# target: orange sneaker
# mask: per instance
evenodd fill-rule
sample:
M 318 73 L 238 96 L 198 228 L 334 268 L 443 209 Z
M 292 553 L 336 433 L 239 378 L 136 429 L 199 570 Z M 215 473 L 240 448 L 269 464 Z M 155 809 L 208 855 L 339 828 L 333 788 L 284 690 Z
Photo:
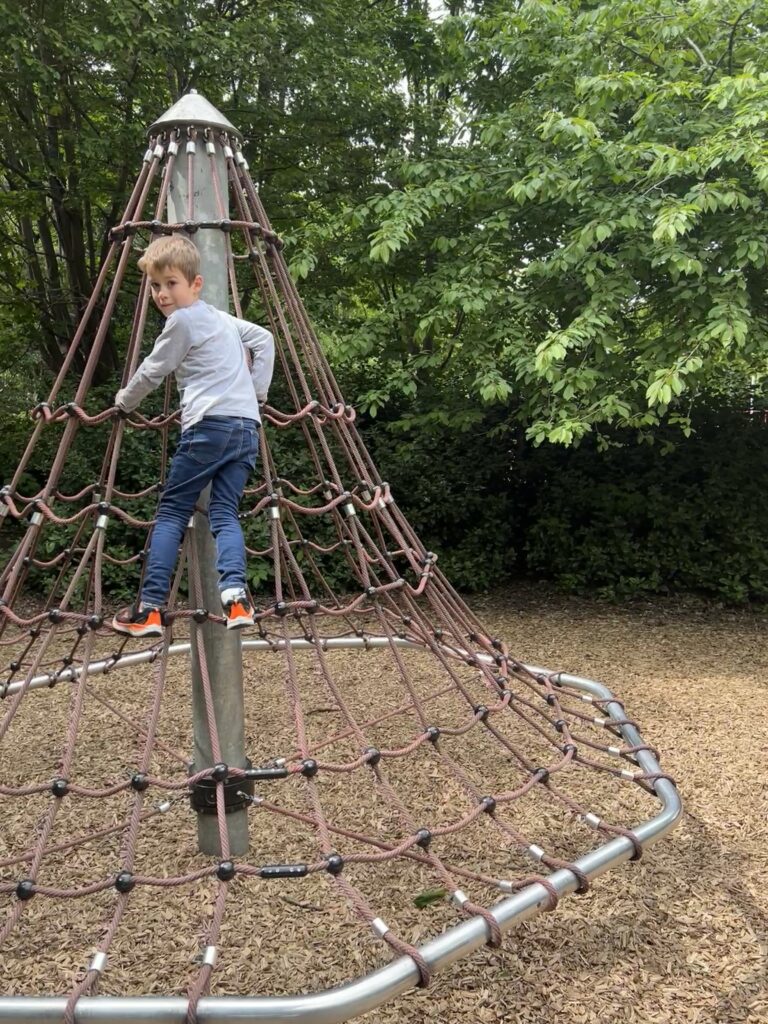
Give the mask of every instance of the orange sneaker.
M 122 634 L 135 637 L 162 637 L 165 624 L 163 610 L 157 606 L 141 610 L 136 605 L 121 609 L 114 617 L 111 624 L 113 629 Z
M 226 629 L 239 629 L 254 625 L 256 611 L 246 590 L 242 590 L 230 600 L 223 603 L 226 619 Z

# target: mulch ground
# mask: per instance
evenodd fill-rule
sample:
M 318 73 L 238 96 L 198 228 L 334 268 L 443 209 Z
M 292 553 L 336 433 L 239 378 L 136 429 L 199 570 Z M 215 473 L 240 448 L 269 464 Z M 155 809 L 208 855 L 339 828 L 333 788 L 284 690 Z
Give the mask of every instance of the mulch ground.
M 501 950 L 484 949 L 435 976 L 431 989 L 402 996 L 363 1018 L 385 1024 L 513 1020 L 522 1024 L 596 1024 L 608 1021 L 741 1024 L 768 1022 L 768 802 L 764 777 L 768 754 L 766 615 L 667 600 L 617 607 L 555 595 L 550 589 L 521 586 L 470 604 L 523 661 L 603 681 L 621 696 L 649 742 L 661 750 L 663 769 L 677 779 L 686 814 L 675 832 L 652 847 L 640 863 L 628 864 L 596 880 L 588 894 L 564 898 L 556 909 L 509 932 Z M 232 888 L 212 994 L 260 995 L 316 991 L 350 980 L 388 961 L 387 950 L 354 918 L 324 872 L 296 883 L 247 881 Z M 215 885 L 207 881 L 168 889 L 136 888 L 99 991 L 104 994 L 183 994 L 194 972 Z M 2 948 L 2 989 L 8 995 L 65 993 L 88 962 L 113 907 L 113 891 L 71 901 L 37 896 Z M 458 919 L 445 900 L 419 911 L 412 898 L 435 882 L 420 866 L 399 862 L 355 868 L 349 875 L 379 914 L 409 942 L 422 943 Z M 66 685 L 29 695 L 0 755 L 3 778 L 12 784 L 49 777 L 69 708 Z M 126 723 L 91 699 L 83 720 L 76 764 L 78 781 L 102 784 L 135 762 L 136 737 Z M 178 875 L 211 862 L 196 853 L 195 824 L 184 800 L 176 800 L 170 811 L 145 822 L 137 851 L 137 871 Z M 292 721 L 279 712 L 281 682 L 268 655 L 247 662 L 249 749 L 254 762 L 291 748 Z M 391 779 L 425 822 L 455 817 L 459 793 L 419 754 L 412 760 L 391 763 Z M 397 824 L 356 775 L 330 778 L 321 793 L 330 820 L 364 832 L 392 834 Z M 526 835 L 565 856 L 575 856 L 594 845 L 592 832 L 576 829 L 538 792 L 519 806 L 516 822 Z M 399 698 L 382 669 L 381 653 L 339 652 L 332 663 L 363 715 Z M 120 839 L 113 837 L 45 858 L 42 882 L 64 879 L 72 887 L 109 874 L 120 855 Z M 306 828 L 262 811 L 252 813 L 250 864 L 306 859 Z M 521 876 L 531 868 L 509 854 L 484 820 L 440 848 L 455 859 L 472 856 L 473 866 L 497 877 Z M 611 820 L 629 826 L 657 809 L 634 784 L 621 788 L 573 772 L 571 794 L 601 808 L 611 792 Z M 5 798 L 0 805 L 0 860 L 28 847 L 49 797 Z M 124 820 L 126 793 L 107 800 L 62 802 L 55 841 Z M 173 662 L 160 734 L 170 749 L 190 750 L 187 668 Z M 130 720 L 146 708 L 147 669 L 134 669 L 93 680 L 94 693 L 110 697 Z M 473 731 L 448 747 L 467 772 L 491 779 L 498 766 Z M 337 712 L 325 697 L 313 699 L 310 680 L 304 695 L 313 740 L 338 730 Z M 180 770 L 170 753 L 159 751 L 153 766 L 160 774 Z M 343 739 L 323 754 L 330 760 L 348 758 L 354 748 Z M 428 664 L 413 662 L 420 687 L 435 689 Z M 299 787 L 280 790 L 285 806 L 301 807 Z M 380 745 L 410 736 L 389 723 Z M 444 721 L 455 711 L 448 696 L 435 704 Z M 0 900 L 0 928 L 14 898 Z M 0 872 L 0 879 L 21 877 L 19 866 Z M 477 891 L 487 906 L 500 896 Z

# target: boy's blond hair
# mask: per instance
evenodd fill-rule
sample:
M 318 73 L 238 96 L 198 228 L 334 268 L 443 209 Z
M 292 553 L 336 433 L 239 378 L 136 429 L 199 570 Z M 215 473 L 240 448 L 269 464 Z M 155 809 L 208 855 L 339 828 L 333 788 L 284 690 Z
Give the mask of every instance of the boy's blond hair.
M 200 256 L 199 251 L 188 237 L 178 234 L 167 235 L 152 241 L 138 261 L 138 266 L 141 271 L 148 274 L 153 271 L 157 271 L 174 268 L 181 272 L 190 284 L 200 272 Z

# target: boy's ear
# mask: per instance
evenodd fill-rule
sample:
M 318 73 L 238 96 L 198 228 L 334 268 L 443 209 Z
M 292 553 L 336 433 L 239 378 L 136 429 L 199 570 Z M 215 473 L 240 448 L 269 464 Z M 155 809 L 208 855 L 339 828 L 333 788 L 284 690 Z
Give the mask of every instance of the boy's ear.
M 201 290 L 203 286 L 204 282 L 202 275 L 198 274 L 194 279 L 192 283 L 193 288 L 197 290 Z

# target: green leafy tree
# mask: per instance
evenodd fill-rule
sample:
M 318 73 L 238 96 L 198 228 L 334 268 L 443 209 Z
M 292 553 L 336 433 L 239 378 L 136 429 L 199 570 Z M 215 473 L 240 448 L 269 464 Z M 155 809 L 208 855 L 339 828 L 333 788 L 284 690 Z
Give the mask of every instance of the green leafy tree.
M 649 436 L 663 419 L 690 430 L 689 410 L 703 395 L 751 381 L 759 387 L 766 373 L 766 259 L 768 255 L 768 73 L 761 70 L 766 41 L 766 3 L 737 0 L 625 0 L 609 3 L 498 0 L 480 4 L 453 4 L 442 21 L 424 27 L 419 67 L 429 69 L 431 89 L 408 91 L 413 123 L 430 124 L 384 165 L 376 194 L 344 211 L 306 243 L 318 261 L 326 237 L 343 246 L 348 262 L 339 271 L 340 296 L 328 341 L 338 358 L 360 367 L 375 385 L 361 391 L 371 415 L 419 391 L 424 421 L 442 418 L 459 424 L 473 405 L 504 403 L 534 442 L 573 443 L 592 432 L 605 439 L 611 426 L 629 427 Z

